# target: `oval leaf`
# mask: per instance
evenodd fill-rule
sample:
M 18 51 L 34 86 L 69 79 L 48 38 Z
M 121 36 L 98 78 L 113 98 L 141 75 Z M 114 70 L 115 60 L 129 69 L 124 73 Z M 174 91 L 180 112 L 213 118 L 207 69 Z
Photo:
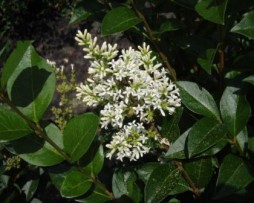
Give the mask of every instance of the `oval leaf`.
M 217 144 L 220 140 L 222 138 L 226 136 L 227 131 L 223 125 L 214 120 L 210 118 L 203 118 L 194 124 L 190 131 L 188 135 L 188 141 L 187 145 L 188 149 L 188 153 L 189 157 L 191 157 L 199 154 L 211 148 Z
M 254 19 L 254 11 L 252 11 L 250 12 L 245 14 L 242 20 L 231 29 L 231 32 L 233 32 L 241 34 L 248 37 L 252 39 L 254 39 L 254 23 L 253 25 Z
M 188 190 L 188 186 L 183 179 L 180 173 L 176 167 L 173 165 L 165 164 L 157 167 L 152 173 L 149 178 L 145 187 L 145 202 L 148 203 L 156 203 L 161 201 L 168 195 L 172 195 L 176 194 L 181 193 Z
M 35 122 L 37 122 L 40 120 L 51 101 L 55 90 L 55 76 L 53 72 L 52 67 L 43 58 L 38 55 L 32 46 L 25 43 L 20 43 L 18 47 L 10 57 L 14 61 L 18 60 L 16 63 L 12 62 L 6 63 L 4 68 L 7 72 L 4 78 L 8 78 L 7 85 L 7 92 L 10 99 L 23 113 Z M 16 56 L 16 55 L 20 57 L 16 59 L 12 57 Z M 9 67 L 15 65 L 17 67 Z
M 222 0 L 218 1 L 210 0 L 199 0 L 195 7 L 195 9 L 199 15 L 200 15 L 205 19 L 212 22 L 219 24 L 224 24 L 225 13 L 227 5 L 228 0 Z
M 254 180 L 254 175 L 253 177 L 252 169 L 250 169 L 242 159 L 236 156 L 228 154 L 224 159 L 220 168 L 216 185 L 216 190 L 215 199 L 219 199 L 227 197 L 246 187 L 246 186 Z
M 71 160 L 74 162 L 76 161 L 84 155 L 93 141 L 94 138 L 99 124 L 99 118 L 95 114 L 89 113 L 85 113 L 87 114 L 80 115 L 70 120 L 67 124 L 65 129 L 64 130 L 64 135 L 63 139 L 64 143 L 64 150 L 71 156 Z
M 23 159 L 27 162 L 33 165 L 40 166 L 52 166 L 57 164 L 63 161 L 64 159 L 50 144 L 39 138 L 35 135 L 30 135 L 13 142 L 11 144 L 15 152 Z M 48 136 L 61 148 L 62 146 L 62 133 L 55 125 L 51 124 L 45 128 L 45 132 L 46 131 Z
M 179 81 L 181 82 L 177 82 L 179 88 L 182 101 L 187 108 L 192 111 L 198 114 L 200 114 L 207 117 L 212 117 L 219 121 L 220 121 L 220 117 L 218 109 L 216 104 L 213 98 L 209 92 L 203 88 L 199 87 L 196 83 L 185 81 Z
M 246 125 L 250 115 L 251 110 L 249 105 L 245 97 L 246 96 L 241 95 L 240 93 L 240 89 L 236 87 L 227 87 L 224 92 L 221 99 L 220 104 L 220 109 L 223 120 L 229 131 L 233 136 L 236 136 L 245 126 Z
M 72 171 L 72 172 L 68 174 L 63 182 L 63 183 L 60 190 L 62 196 L 65 197 L 71 198 L 79 196 L 85 194 L 89 189 L 92 185 L 92 180 L 88 178 L 78 171 Z
M 24 119 L 14 112 L 8 109 L 6 109 L 2 107 L 0 107 L 0 141 L 10 141 L 18 139 L 27 135 L 33 132 L 32 130 L 24 120 Z
M 131 9 L 124 7 L 119 7 L 112 10 L 106 14 L 102 22 L 101 28 L 101 32 L 104 36 L 127 30 L 132 27 L 141 22 L 141 21 Z

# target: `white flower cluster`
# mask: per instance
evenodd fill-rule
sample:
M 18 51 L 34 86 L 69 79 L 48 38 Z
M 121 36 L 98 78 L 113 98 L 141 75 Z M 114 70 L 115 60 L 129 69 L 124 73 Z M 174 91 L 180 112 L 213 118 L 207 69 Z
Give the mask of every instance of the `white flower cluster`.
M 157 133 L 151 133 L 150 127 L 154 123 L 155 115 L 159 114 L 163 116 L 174 113 L 176 107 L 181 106 L 181 101 L 178 88 L 168 79 L 167 72 L 152 54 L 149 45 L 144 44 L 136 50 L 132 48 L 121 50 L 119 55 L 116 45 L 111 45 L 104 42 L 101 47 L 96 44 L 97 38 L 92 38 L 91 34 L 85 30 L 84 32 L 78 31 L 75 39 L 82 45 L 87 47 L 83 49 L 87 53 L 84 58 L 91 59 L 91 64 L 88 70 L 89 75 L 86 83 L 81 83 L 77 90 L 77 97 L 83 101 L 87 105 L 95 107 L 100 105 L 104 108 L 100 111 L 101 117 L 101 127 L 107 130 L 109 126 L 119 131 L 112 138 L 110 144 L 105 145 L 111 150 L 106 157 L 110 158 L 115 154 L 117 159 L 122 161 L 125 156 L 131 160 L 137 160 L 149 151 L 151 147 L 151 140 L 157 141 L 170 144 L 165 138 L 161 138 Z

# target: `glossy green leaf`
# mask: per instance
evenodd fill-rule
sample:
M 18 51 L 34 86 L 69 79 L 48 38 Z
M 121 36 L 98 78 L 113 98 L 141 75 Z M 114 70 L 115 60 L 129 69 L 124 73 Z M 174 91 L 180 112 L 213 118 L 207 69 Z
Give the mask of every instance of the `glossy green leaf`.
M 105 15 L 105 16 L 102 22 L 101 28 L 101 32 L 104 36 L 116 33 L 125 31 L 141 22 L 141 21 L 136 15 L 134 11 L 128 8 L 124 7 L 119 7 L 113 9 Z
M 242 131 L 240 131 L 236 137 L 237 143 L 238 141 L 239 146 L 243 152 L 246 152 L 248 145 L 248 134 L 246 126 Z
M 223 120 L 229 131 L 233 136 L 236 136 L 245 126 L 246 125 L 250 115 L 251 110 L 245 96 L 240 94 L 240 89 L 236 87 L 230 87 L 230 86 L 225 89 L 220 102 L 220 109 Z
M 170 164 L 163 164 L 155 169 L 150 176 L 145 186 L 145 202 L 148 203 L 156 203 L 162 201 L 166 196 L 170 195 L 174 195 L 188 190 L 188 186 L 186 182 L 183 179 L 179 171 L 174 165 Z
M 212 161 L 211 158 L 201 158 L 203 159 L 199 159 L 188 162 L 185 165 L 184 163 L 184 167 L 191 179 L 198 188 L 204 188 L 208 184 L 212 177 L 213 173 Z
M 26 182 L 24 186 L 23 185 L 22 190 L 25 194 L 26 196 L 26 201 L 30 201 L 35 193 L 38 187 L 39 181 L 40 180 L 31 180 L 27 182 Z
M 2 107 L 0 107 L 0 141 L 9 141 L 18 139 L 27 135 L 33 132 L 32 130 L 24 120 L 23 118 L 22 118 L 16 113 L 8 109 L 6 109 Z
M 254 175 L 253 177 L 252 169 L 248 168 L 247 164 L 240 158 L 234 155 L 228 154 L 224 159 L 222 163 L 220 168 L 216 185 L 216 192 L 214 197 L 215 199 L 219 199 L 227 197 L 246 187 L 246 186 L 254 180 Z
M 17 45 L 17 46 L 8 59 L 5 64 L 3 70 L 1 80 L 1 86 L 4 87 L 6 86 L 8 80 L 13 73 L 15 69 L 23 67 L 25 65 L 27 68 L 27 56 L 31 55 L 32 49 L 31 42 L 29 41 L 25 41 L 23 42 L 19 42 Z
M 63 139 L 64 145 L 64 150 L 71 156 L 71 160 L 74 162 L 76 161 L 84 155 L 90 146 L 96 134 L 97 129 L 99 124 L 99 118 L 95 114 L 89 113 L 85 113 L 87 114 L 80 115 L 70 120 L 67 124 L 65 129 L 64 130 L 64 135 Z
M 136 183 L 135 184 L 136 179 L 136 175 L 132 172 L 128 171 L 125 172 L 120 170 L 114 173 L 112 181 L 112 187 L 113 193 L 115 198 L 120 198 L 124 195 L 125 195 L 131 198 L 135 203 L 139 203 L 141 199 L 141 195 L 140 190 Z
M 177 82 L 177 84 L 180 90 L 180 93 L 183 104 L 190 110 L 198 114 L 200 114 L 207 117 L 212 117 L 219 121 L 220 121 L 220 117 L 218 109 L 216 104 L 212 96 L 208 91 L 203 88 L 198 86 L 196 83 L 185 81 L 179 81 L 181 82 Z
M 183 109 L 184 108 L 177 108 L 175 113 L 173 115 L 164 117 L 161 124 L 159 125 L 161 126 L 160 133 L 162 136 L 166 138 L 172 142 L 176 140 L 179 136 L 180 135 L 180 131 L 178 125 L 179 122 L 182 115 Z
M 186 155 L 187 137 L 191 129 L 189 129 L 181 135 L 173 144 L 171 144 L 168 150 L 165 155 L 165 158 L 176 159 L 185 159 L 186 157 Z
M 60 153 L 53 147 L 42 139 L 38 138 L 38 136 L 34 135 L 30 135 L 13 142 L 11 144 L 17 154 L 23 159 L 27 162 L 33 165 L 40 166 L 52 166 L 57 164 L 63 161 L 64 159 Z M 53 124 L 49 124 L 45 129 L 46 132 L 49 137 L 52 140 L 61 148 L 62 148 L 62 136 L 63 138 L 61 131 Z
M 244 82 L 247 82 L 253 85 L 254 85 L 254 75 L 250 76 L 249 76 L 243 79 Z
M 92 180 L 84 175 L 84 174 L 78 171 L 73 171 L 69 173 L 64 180 L 60 190 L 62 196 L 65 197 L 71 198 L 79 196 L 85 194 L 89 189 L 92 185 Z
M 218 141 L 222 138 L 226 136 L 227 131 L 223 125 L 223 124 L 219 123 L 216 121 L 210 118 L 203 118 L 195 123 L 191 129 L 188 135 L 188 143 L 187 141 L 188 153 L 189 157 L 192 157 L 206 151 L 207 150 L 215 146 Z
M 92 158 L 91 160 L 89 159 L 87 164 L 82 168 L 82 171 L 90 176 L 94 177 L 98 175 L 102 168 L 104 163 L 104 156 L 103 147 L 101 144 L 98 149 L 92 146 L 90 148 L 97 150 L 95 153 L 94 151 L 94 153 L 89 150 L 86 154 L 92 156 Z M 80 165 L 83 165 L 82 161 L 80 159 Z
M 239 33 L 240 34 L 248 37 L 252 39 L 254 39 L 254 23 L 253 25 L 254 19 L 254 11 L 249 11 L 251 12 L 246 13 L 241 21 L 237 24 L 231 29 L 231 32 Z
M 29 42 L 19 43 L 17 47 L 13 52 L 7 61 L 4 67 L 6 74 L 3 78 L 3 84 L 7 83 L 7 92 L 10 99 L 23 113 L 35 122 L 39 121 L 43 115 L 51 101 L 55 90 L 55 76 L 53 72 L 52 68 L 46 61 L 46 60 L 39 56 Z
M 228 0 L 221 0 L 217 1 L 209 0 L 199 0 L 195 7 L 195 9 L 200 16 L 209 21 L 219 24 L 224 24 L 225 18 L 225 14 Z
M 214 58 L 216 54 L 217 50 L 218 49 L 207 49 L 204 56 L 203 57 L 199 57 L 197 60 L 198 64 L 209 74 L 211 74 L 211 72 L 213 65 Z
M 104 203 L 110 200 L 111 200 L 111 199 L 108 194 L 105 193 L 105 191 L 98 187 L 94 187 L 96 188 L 90 193 L 86 194 L 83 196 L 75 200 L 78 202 L 85 203 Z

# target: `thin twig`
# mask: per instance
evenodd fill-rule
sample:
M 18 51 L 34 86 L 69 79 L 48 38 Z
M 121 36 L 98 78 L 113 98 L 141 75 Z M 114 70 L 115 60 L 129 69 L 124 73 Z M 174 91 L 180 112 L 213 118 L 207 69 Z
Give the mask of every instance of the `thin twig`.
M 201 193 L 199 189 L 199 188 L 196 187 L 194 182 L 192 180 L 188 174 L 185 170 L 181 162 L 179 161 L 174 160 L 173 162 L 177 167 L 180 172 L 185 180 L 189 185 L 191 189 L 191 190 L 195 195 L 196 197 L 200 199 L 201 197 Z
M 169 62 L 167 57 L 161 49 L 156 40 L 153 33 L 154 33 L 143 14 L 139 11 L 135 4 L 134 0 L 132 0 L 132 6 L 134 10 L 138 16 L 142 21 L 143 22 L 147 32 L 149 38 L 152 43 L 157 50 L 162 60 L 162 61 L 165 65 L 169 71 L 170 74 L 173 80 L 175 81 L 177 80 L 175 71 L 174 69 Z

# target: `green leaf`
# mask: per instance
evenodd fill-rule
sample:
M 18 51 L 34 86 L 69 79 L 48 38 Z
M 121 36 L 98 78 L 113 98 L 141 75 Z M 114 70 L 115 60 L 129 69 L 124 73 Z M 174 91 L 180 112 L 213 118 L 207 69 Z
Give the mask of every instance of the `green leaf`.
M 254 75 L 250 76 L 249 76 L 242 80 L 245 82 L 247 82 L 253 85 L 254 85 Z
M 68 174 L 63 182 L 63 183 L 60 190 L 62 196 L 64 197 L 71 198 L 79 196 L 85 194 L 89 189 L 92 185 L 92 180 L 85 176 L 84 175 L 84 174 L 78 171 L 73 171 Z
M 65 129 L 64 130 L 63 143 L 64 141 L 64 150 L 71 156 L 71 160 L 74 162 L 76 161 L 84 155 L 90 146 L 93 141 L 95 137 L 97 128 L 98 128 L 99 122 L 99 118 L 95 114 L 89 113 L 85 113 L 87 114 L 80 115 L 70 120 L 67 124 Z
M 138 203 L 140 202 L 141 198 L 140 190 L 136 183 L 135 184 L 136 179 L 136 175 L 132 172 L 128 171 L 125 172 L 121 170 L 118 171 L 113 174 L 112 184 L 112 188 L 113 192 L 115 198 L 120 198 L 124 195 L 128 196 L 128 197 L 132 198 L 133 202 Z
M 141 180 L 145 183 L 147 183 L 148 180 L 152 172 L 159 166 L 160 166 L 160 164 L 156 162 L 147 162 L 149 163 L 145 163 L 139 166 L 136 172 L 137 172 L 138 175 Z
M 161 25 L 159 29 L 159 33 L 161 34 L 165 32 L 171 31 L 175 31 L 181 29 L 183 25 L 182 25 L 181 21 L 179 21 L 176 19 L 168 19 L 167 21 L 162 24 Z
M 196 83 L 185 81 L 179 81 L 181 82 L 177 82 L 178 88 L 179 86 L 181 98 L 183 103 L 187 108 L 195 113 L 200 114 L 204 116 L 215 118 L 216 120 L 220 121 L 220 117 L 218 109 L 216 104 L 213 98 L 209 92 L 203 88 L 199 87 Z
M 252 39 L 254 39 L 254 23 L 253 25 L 254 19 L 254 11 L 251 11 L 245 14 L 244 15 L 243 19 L 231 29 L 231 32 L 239 33 L 239 34 L 243 35 Z
M 150 176 L 145 187 L 145 202 L 148 203 L 156 203 L 162 201 L 166 196 L 171 195 L 182 193 L 182 192 L 187 191 L 189 186 L 187 184 L 183 179 L 179 171 L 174 165 L 168 164 L 163 164 L 155 169 Z
M 248 140 L 248 149 L 252 152 L 254 153 L 254 137 L 250 137 Z
M 185 165 L 184 163 L 184 167 L 191 179 L 195 184 L 198 188 L 204 188 L 208 184 L 212 177 L 213 173 L 212 162 L 211 158 L 203 158 L 201 159 L 195 160 L 188 162 Z
M 82 7 L 81 6 L 79 7 L 74 8 L 73 13 L 69 22 L 70 26 L 71 25 L 77 24 L 85 20 L 90 16 L 92 15 L 92 13 L 86 10 Z
M 22 188 L 22 192 L 23 190 L 26 196 L 26 201 L 29 202 L 31 200 L 35 193 L 38 187 L 39 181 L 40 180 L 31 180 L 27 182 L 26 182 L 24 186 Z
M 227 131 L 223 125 L 223 124 L 219 123 L 216 121 L 210 118 L 203 118 L 195 123 L 191 129 L 188 135 L 188 140 L 187 144 L 188 148 L 188 153 L 189 157 L 192 157 L 199 154 L 204 152 L 209 149 L 213 147 L 218 143 L 220 139 L 226 136 Z
M 24 120 L 23 118 L 22 118 L 16 113 L 8 109 L 6 109 L 2 107 L 0 107 L 0 141 L 10 141 L 18 139 L 27 135 L 33 132 L 32 130 Z
M 94 177 L 98 175 L 102 168 L 104 163 L 104 157 L 103 146 L 101 145 L 100 144 L 99 148 L 93 146 L 89 147 L 98 151 L 94 152 L 91 152 L 90 148 L 89 151 L 85 154 L 92 156 L 92 157 L 91 161 L 89 156 L 88 164 L 84 165 L 86 166 L 82 168 L 82 171 L 90 176 Z M 83 165 L 82 160 L 79 161 L 80 165 Z M 86 156 L 87 155 L 83 156 L 86 157 Z
M 223 120 L 229 131 L 233 136 L 236 136 L 245 126 L 246 125 L 250 115 L 251 110 L 245 96 L 240 94 L 240 89 L 236 87 L 227 87 L 224 91 L 220 103 L 220 109 Z
M 55 90 L 55 76 L 53 72 L 52 68 L 46 61 L 46 60 L 39 56 L 31 45 L 27 43 L 20 43 L 11 55 L 7 61 L 4 67 L 6 71 L 6 75 L 3 80 L 4 85 L 7 81 L 7 92 L 10 99 L 20 110 L 23 113 L 35 122 L 37 122 L 40 120 L 51 101 Z M 12 60 L 16 61 L 15 64 Z
M 102 188 L 96 187 L 92 192 L 92 193 L 85 194 L 85 195 L 75 200 L 78 202 L 87 203 L 104 203 L 110 200 L 111 200 L 111 199 L 108 194 L 104 193 L 106 192 L 101 189 Z
M 187 137 L 191 129 L 189 129 L 181 135 L 174 143 L 170 145 L 169 150 L 166 152 L 165 157 L 165 158 L 176 159 L 183 159 L 187 158 L 186 155 L 186 145 Z
M 57 164 L 63 161 L 64 159 L 60 153 L 53 147 L 42 139 L 38 138 L 38 136 L 34 135 L 30 135 L 25 137 L 18 140 L 12 142 L 11 144 L 14 149 L 15 152 L 23 159 L 27 162 L 33 165 L 40 166 L 52 166 Z M 46 132 L 49 137 L 52 140 L 61 148 L 62 148 L 62 136 L 63 138 L 61 131 L 53 124 L 49 124 L 45 129 Z
M 183 109 L 184 108 L 177 108 L 175 113 L 173 115 L 164 117 L 163 118 L 161 125 L 161 127 L 160 134 L 164 137 L 171 141 L 172 142 L 176 140 L 179 136 L 180 135 L 180 131 L 178 125 L 179 122 L 182 115 Z
M 110 35 L 118 32 L 122 32 L 127 30 L 132 27 L 141 22 L 141 21 L 136 15 L 134 11 L 128 8 L 124 7 L 119 7 L 113 9 L 106 14 L 102 22 L 101 28 L 101 32 L 103 36 Z
M 228 154 L 224 159 L 222 163 L 220 168 L 216 185 L 216 192 L 214 198 L 215 199 L 219 199 L 227 197 L 243 189 L 250 183 L 254 180 L 254 177 L 252 171 L 242 159 L 234 155 Z
M 6 86 L 8 80 L 13 73 L 15 69 L 23 66 L 26 65 L 27 61 L 26 63 L 27 56 L 31 54 L 32 50 L 31 41 L 25 41 L 23 42 L 19 42 L 17 45 L 17 46 L 11 54 L 4 66 L 1 79 L 1 86 L 4 87 Z
M 213 65 L 214 58 L 216 54 L 217 50 L 217 48 L 215 49 L 207 49 L 204 56 L 203 57 L 199 57 L 197 60 L 198 64 L 209 74 L 211 74 L 211 72 Z
M 221 0 L 217 1 L 211 0 L 199 0 L 195 7 L 195 9 L 199 15 L 200 15 L 205 19 L 207 20 L 215 23 L 224 25 L 225 17 L 225 13 L 227 6 L 227 4 L 228 0 Z
M 248 136 L 247 127 L 246 127 L 241 131 L 240 131 L 236 137 L 237 143 L 238 141 L 239 146 L 243 152 L 246 152 L 248 144 Z

